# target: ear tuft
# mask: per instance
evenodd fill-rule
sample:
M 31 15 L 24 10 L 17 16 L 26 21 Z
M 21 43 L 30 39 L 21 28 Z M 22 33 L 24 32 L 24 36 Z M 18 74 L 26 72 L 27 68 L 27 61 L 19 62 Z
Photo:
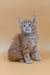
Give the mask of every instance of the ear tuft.
M 22 20 L 23 19 L 18 18 L 19 23 L 21 24 Z
M 35 26 L 36 24 L 36 19 L 34 15 L 31 20 L 32 21 Z

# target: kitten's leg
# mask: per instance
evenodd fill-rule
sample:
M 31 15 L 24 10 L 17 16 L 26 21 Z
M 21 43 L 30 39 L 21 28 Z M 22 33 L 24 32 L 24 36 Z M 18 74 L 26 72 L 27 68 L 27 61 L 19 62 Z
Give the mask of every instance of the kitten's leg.
M 34 48 L 32 51 L 33 54 L 36 61 L 40 61 L 41 59 L 41 57 L 39 55 L 38 57 L 37 48 Z
M 25 54 L 24 57 L 26 63 L 28 64 L 32 64 L 32 61 L 29 54 Z

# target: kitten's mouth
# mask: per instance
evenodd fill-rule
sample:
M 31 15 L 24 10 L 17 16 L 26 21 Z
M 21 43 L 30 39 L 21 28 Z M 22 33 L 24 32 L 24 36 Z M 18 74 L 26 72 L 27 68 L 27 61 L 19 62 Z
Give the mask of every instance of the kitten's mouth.
M 26 29 L 25 31 L 26 33 L 30 33 L 30 29 Z
M 29 31 L 31 29 L 26 29 L 26 31 Z

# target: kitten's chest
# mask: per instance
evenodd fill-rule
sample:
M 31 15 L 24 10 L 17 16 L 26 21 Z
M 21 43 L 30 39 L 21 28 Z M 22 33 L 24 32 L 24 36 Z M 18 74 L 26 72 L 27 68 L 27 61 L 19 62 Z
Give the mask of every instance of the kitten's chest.
M 36 36 L 30 36 L 28 37 L 30 41 L 32 46 L 35 46 L 37 41 L 36 42 L 37 38 Z
M 36 40 L 34 39 L 30 39 L 31 45 L 34 46 L 36 45 Z
M 37 41 L 35 40 L 37 40 L 36 36 L 28 36 L 22 39 L 23 41 L 23 45 L 22 43 L 23 47 L 25 47 L 29 48 L 29 51 L 31 49 L 32 50 L 34 46 L 35 46 Z

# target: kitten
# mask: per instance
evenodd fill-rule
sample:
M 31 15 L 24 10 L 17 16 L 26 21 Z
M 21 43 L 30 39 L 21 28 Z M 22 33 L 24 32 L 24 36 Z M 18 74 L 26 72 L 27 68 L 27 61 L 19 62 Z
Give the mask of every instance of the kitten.
M 17 61 L 16 60 L 21 62 L 25 62 L 24 61 L 28 64 L 31 64 L 32 63 L 31 56 L 29 55 L 33 54 L 36 61 L 40 61 L 41 59 L 42 58 L 38 56 L 37 49 L 37 40 L 38 42 L 36 31 L 37 31 L 36 24 L 36 20 L 34 15 L 31 20 L 24 20 L 18 19 L 19 21 L 21 32 L 21 34 L 16 35 L 8 51 L 8 56 L 9 60 L 13 61 Z

